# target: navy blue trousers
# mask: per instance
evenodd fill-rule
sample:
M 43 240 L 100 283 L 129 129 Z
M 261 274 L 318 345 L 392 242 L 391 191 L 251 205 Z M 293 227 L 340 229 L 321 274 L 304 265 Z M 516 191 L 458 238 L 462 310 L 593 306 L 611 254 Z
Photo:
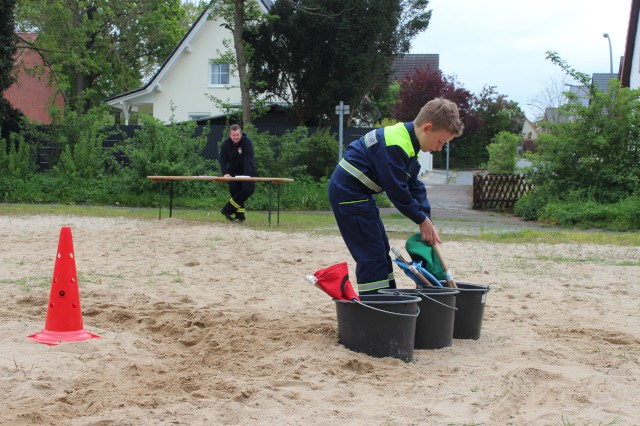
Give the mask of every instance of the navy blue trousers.
M 374 293 L 379 289 L 388 288 L 396 288 L 393 272 L 393 263 L 389 255 L 390 247 L 387 235 L 383 224 L 380 218 L 379 210 L 372 195 L 368 194 L 363 188 L 358 188 L 361 184 L 341 169 L 336 169 L 329 183 L 328 194 L 338 227 L 349 251 L 356 262 L 356 274 L 359 294 Z

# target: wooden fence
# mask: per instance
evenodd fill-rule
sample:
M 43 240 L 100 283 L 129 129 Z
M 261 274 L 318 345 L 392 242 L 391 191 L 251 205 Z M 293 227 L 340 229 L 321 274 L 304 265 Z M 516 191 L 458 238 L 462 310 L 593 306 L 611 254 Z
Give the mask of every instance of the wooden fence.
M 473 179 L 473 209 L 499 209 L 508 210 L 513 208 L 518 199 L 532 188 L 531 184 L 526 182 L 524 175 L 512 174 L 474 174 Z

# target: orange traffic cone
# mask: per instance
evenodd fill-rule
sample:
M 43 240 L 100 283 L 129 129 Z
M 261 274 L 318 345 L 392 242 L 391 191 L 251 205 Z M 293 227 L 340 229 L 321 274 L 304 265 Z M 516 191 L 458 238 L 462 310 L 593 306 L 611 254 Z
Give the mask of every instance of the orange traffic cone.
M 48 308 L 44 330 L 27 337 L 37 342 L 49 345 L 56 345 L 62 342 L 74 342 L 101 337 L 84 330 L 80 302 L 75 261 L 71 231 L 70 227 L 62 227 L 61 231 L 55 265 Z

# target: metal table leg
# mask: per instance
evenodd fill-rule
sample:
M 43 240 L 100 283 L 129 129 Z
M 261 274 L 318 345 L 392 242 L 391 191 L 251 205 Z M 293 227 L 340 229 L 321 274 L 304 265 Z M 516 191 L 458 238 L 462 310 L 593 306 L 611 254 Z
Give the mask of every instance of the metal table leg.
M 173 181 L 170 181 L 170 197 L 169 214 L 170 219 L 172 216 L 173 196 Z
M 159 220 L 161 220 L 162 204 L 163 185 L 163 181 L 160 181 L 159 201 Z
M 280 189 L 281 185 L 277 185 L 277 224 L 279 225 L 280 207 Z
M 269 194 L 268 213 L 268 224 L 269 228 L 271 224 L 271 211 L 272 193 L 272 189 L 273 183 L 271 182 L 269 182 Z

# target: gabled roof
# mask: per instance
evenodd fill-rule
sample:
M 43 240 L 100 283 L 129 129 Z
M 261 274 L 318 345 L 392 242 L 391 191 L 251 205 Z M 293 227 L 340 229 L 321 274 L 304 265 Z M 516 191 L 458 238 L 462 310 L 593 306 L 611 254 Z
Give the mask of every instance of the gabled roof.
M 630 83 L 630 77 L 634 52 L 636 44 L 636 37 L 638 26 L 638 20 L 640 12 L 640 0 L 632 0 L 629 20 L 626 43 L 624 56 L 620 74 L 620 80 L 623 87 L 629 87 Z
M 119 99 L 124 100 L 135 96 L 141 93 L 148 93 L 158 87 L 162 78 L 179 58 L 179 54 L 185 50 L 190 51 L 190 42 L 196 36 L 200 30 L 206 23 L 210 14 L 210 10 L 206 9 L 200 15 L 182 39 L 165 60 L 153 76 L 145 85 L 137 89 L 110 97 L 104 100 L 103 103 Z M 271 0 L 256 0 L 263 12 L 267 12 L 273 4 Z
M 595 84 L 596 88 L 604 93 L 609 93 L 609 81 L 612 79 L 618 79 L 618 74 L 600 73 L 592 73 L 592 82 Z
M 417 69 L 424 70 L 428 69 L 438 71 L 439 69 L 439 54 L 407 54 L 396 57 L 393 61 L 392 64 L 393 75 L 391 80 L 398 81 L 405 79 L 407 75 L 412 74 Z

